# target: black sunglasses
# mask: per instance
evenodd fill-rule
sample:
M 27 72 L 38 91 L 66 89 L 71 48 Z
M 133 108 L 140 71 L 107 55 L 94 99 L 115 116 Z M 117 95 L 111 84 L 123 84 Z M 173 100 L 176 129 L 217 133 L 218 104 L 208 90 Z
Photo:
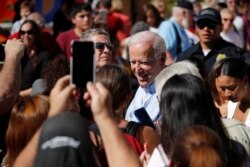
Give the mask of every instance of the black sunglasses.
M 33 35 L 34 33 L 34 31 L 33 30 L 23 31 L 22 30 L 18 33 L 21 35 L 23 35 L 27 33 L 29 35 Z
M 212 29 L 212 30 L 216 29 L 217 25 L 216 23 L 206 22 L 199 22 L 198 24 L 197 22 L 197 27 L 198 25 L 199 29 L 204 29 L 206 26 L 208 29 Z
M 113 50 L 114 49 L 114 45 L 101 42 L 96 42 L 95 44 L 95 48 L 98 49 L 104 49 L 105 45 L 109 50 Z

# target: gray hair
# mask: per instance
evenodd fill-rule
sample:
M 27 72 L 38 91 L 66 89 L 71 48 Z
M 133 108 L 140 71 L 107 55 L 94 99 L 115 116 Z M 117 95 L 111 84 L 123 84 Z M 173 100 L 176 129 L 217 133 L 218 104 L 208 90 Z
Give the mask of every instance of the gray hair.
M 185 60 L 183 61 L 174 63 L 169 66 L 165 67 L 157 76 L 155 79 L 155 83 L 156 91 L 157 96 L 160 97 L 161 92 L 162 88 L 167 81 L 173 76 L 177 74 L 191 74 L 198 77 L 202 79 L 202 77 L 199 71 L 199 70 L 194 64 L 187 60 Z
M 165 43 L 162 37 L 158 34 L 154 32 L 148 31 L 144 31 L 137 33 L 133 35 L 129 38 L 128 44 L 128 48 L 132 45 L 143 43 L 148 43 L 152 45 L 152 48 L 155 54 L 154 56 L 157 57 L 161 56 L 162 54 L 166 54 L 166 50 L 167 51 Z
M 91 40 L 92 37 L 96 35 L 104 35 L 108 37 L 109 39 L 110 37 L 110 36 L 108 32 L 103 28 L 92 28 L 94 29 L 89 29 L 85 31 L 82 35 L 81 40 Z

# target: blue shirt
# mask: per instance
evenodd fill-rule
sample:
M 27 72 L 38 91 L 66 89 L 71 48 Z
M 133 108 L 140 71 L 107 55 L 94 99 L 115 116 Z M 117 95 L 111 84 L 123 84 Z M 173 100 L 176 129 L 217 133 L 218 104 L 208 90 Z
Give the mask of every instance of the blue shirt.
M 171 18 L 162 22 L 159 27 L 158 32 L 160 36 L 164 39 L 166 46 L 166 47 L 175 59 L 176 59 L 177 55 L 177 35 L 175 31 L 174 26 L 174 24 L 179 35 L 181 43 L 181 51 L 183 51 L 191 47 L 188 36 L 187 35 L 184 28 L 179 25 L 174 19 L 172 16 Z
M 136 117 L 135 118 L 134 111 L 140 108 L 144 107 L 152 121 L 154 122 L 158 120 L 159 118 L 160 113 L 159 108 L 159 101 L 158 101 L 155 89 L 155 86 L 153 82 L 152 84 L 151 84 L 144 88 L 140 86 L 137 90 L 135 95 L 128 108 L 126 114 L 125 119 L 128 121 L 140 122 L 139 121 Z

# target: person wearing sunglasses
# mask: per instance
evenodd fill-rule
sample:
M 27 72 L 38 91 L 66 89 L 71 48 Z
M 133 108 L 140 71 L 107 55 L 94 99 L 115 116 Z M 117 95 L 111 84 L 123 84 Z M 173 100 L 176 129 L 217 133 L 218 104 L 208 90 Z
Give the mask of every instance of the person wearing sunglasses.
M 95 58 L 96 70 L 108 64 L 111 64 L 112 60 L 112 52 L 114 48 L 114 46 L 115 45 L 111 44 L 110 37 L 109 33 L 104 29 L 102 28 L 92 28 L 94 29 L 90 29 L 84 32 L 82 38 L 81 36 L 81 40 L 89 40 L 94 42 L 95 50 Z
M 177 61 L 180 61 L 191 57 L 195 57 L 200 59 L 201 60 L 205 63 L 205 72 L 206 74 L 217 60 L 228 57 L 233 57 L 240 58 L 246 61 L 250 61 L 250 57 L 246 51 L 238 47 L 233 44 L 223 40 L 220 34 L 222 30 L 222 21 L 221 16 L 219 11 L 213 8 L 204 8 L 199 14 L 196 21 L 197 33 L 199 37 L 200 41 L 196 44 L 190 48 L 183 52 L 179 54 Z
M 27 20 L 25 21 L 24 21 L 18 33 L 18 38 L 20 38 L 23 42 L 25 46 L 25 52 L 24 56 L 21 60 L 22 66 L 22 80 L 21 87 L 19 95 L 20 97 L 24 97 L 30 95 L 33 82 L 37 79 L 42 77 L 43 70 L 46 68 L 47 63 L 51 57 L 49 52 L 46 50 L 42 44 L 40 27 L 32 20 Z

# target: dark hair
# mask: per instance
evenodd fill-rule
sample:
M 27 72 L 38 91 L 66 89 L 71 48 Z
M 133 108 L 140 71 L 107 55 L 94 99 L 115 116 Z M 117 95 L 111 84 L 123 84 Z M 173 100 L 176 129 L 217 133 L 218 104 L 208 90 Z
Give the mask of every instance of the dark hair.
M 226 162 L 228 166 L 233 166 L 242 162 L 246 157 L 246 152 L 239 152 L 236 150 L 235 143 L 230 140 L 226 131 L 223 125 L 218 111 L 213 101 L 211 94 L 208 92 L 204 82 L 199 78 L 190 74 L 183 74 L 181 75 L 176 75 L 172 77 L 167 81 L 163 87 L 161 94 L 160 106 L 160 110 L 162 113 L 162 118 L 161 139 L 163 147 L 168 155 L 171 155 L 173 150 L 173 145 L 179 136 L 187 127 L 198 124 L 206 126 L 217 132 L 223 142 L 224 151 L 224 155 L 226 158 Z
M 148 4 L 144 4 L 142 8 L 142 12 L 141 15 L 140 15 L 138 20 L 142 20 L 147 22 L 147 13 L 148 11 L 152 11 L 155 17 L 155 27 L 158 27 L 163 20 L 161 17 L 159 12 L 155 6 L 149 3 Z
M 217 77 L 224 75 L 232 77 L 238 79 L 242 80 L 245 76 L 249 76 L 247 77 L 250 78 L 250 73 L 249 66 L 245 61 L 238 58 L 225 58 L 215 63 L 208 73 L 207 82 L 209 87 L 212 94 L 213 99 L 220 105 L 221 104 L 221 100 L 219 96 L 218 92 L 216 88 L 215 81 Z
M 174 166 L 181 167 L 225 167 L 225 158 L 223 154 L 223 146 L 222 141 L 218 135 L 218 134 L 214 132 L 214 131 L 207 127 L 202 125 L 196 125 L 186 129 L 178 138 L 175 144 L 173 154 L 171 157 L 172 162 Z
M 219 114 L 213 102 L 211 95 L 207 91 L 205 84 L 201 79 L 195 76 L 188 74 L 184 74 L 182 75 L 175 75 L 168 80 L 163 87 L 161 94 L 160 106 L 160 110 L 162 113 L 162 134 L 161 132 L 162 143 L 167 154 L 171 154 L 173 144 L 177 138 L 184 129 L 192 125 L 201 124 L 209 127 L 218 132 L 223 140 L 226 141 L 228 140 L 228 136 L 224 130 Z
M 49 95 L 51 90 L 54 86 L 58 79 L 67 74 L 69 74 L 69 64 L 65 56 L 60 54 L 56 56 L 51 60 L 49 61 L 46 67 L 43 72 L 43 78 L 45 79 L 46 83 L 46 89 L 44 93 L 44 94 Z
M 122 119 L 124 115 L 124 112 L 127 106 L 130 99 L 128 99 L 129 96 L 131 92 L 131 80 L 129 74 L 124 70 L 118 66 L 116 65 L 108 65 L 101 67 L 98 71 L 96 75 L 96 81 L 101 82 L 110 92 L 113 98 L 113 104 L 112 102 L 114 113 L 116 118 L 118 118 Z
M 77 13 L 78 13 L 84 10 L 90 12 L 92 12 L 92 8 L 90 4 L 88 3 L 79 3 L 75 4 L 72 6 L 70 14 L 71 18 L 75 17 Z

